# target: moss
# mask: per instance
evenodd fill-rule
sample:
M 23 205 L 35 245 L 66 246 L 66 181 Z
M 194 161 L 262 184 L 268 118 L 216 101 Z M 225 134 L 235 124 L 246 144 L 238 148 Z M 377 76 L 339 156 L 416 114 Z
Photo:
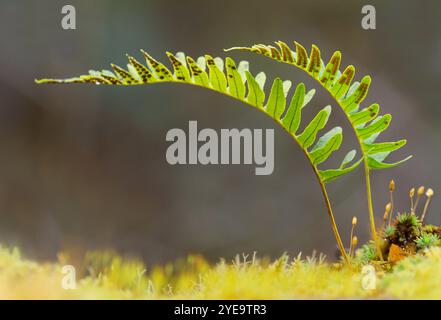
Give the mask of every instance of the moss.
M 440 226 L 430 225 L 425 225 L 422 230 L 423 232 L 431 234 L 436 234 L 440 239 L 441 237 L 441 228 Z
M 385 228 L 384 235 L 385 238 L 388 238 L 393 237 L 393 236 L 396 232 L 397 230 L 395 226 L 387 226 L 389 227 Z
M 314 256 L 303 259 L 300 255 L 293 259 L 286 255 L 274 261 L 254 256 L 238 256 L 231 264 L 223 260 L 214 265 L 208 263 L 203 257 L 196 255 L 162 266 L 147 268 L 139 260 L 122 258 L 115 253 L 107 251 L 86 254 L 83 261 L 79 262 L 78 271 L 84 266 L 95 268 L 92 272 L 83 272 L 82 276 L 77 275 L 77 290 L 64 290 L 61 286 L 62 276 L 62 263 L 37 263 L 23 258 L 17 249 L 0 248 L 0 298 L 5 299 L 199 299 L 244 299 L 341 298 L 441 298 L 441 248 L 433 247 L 424 251 L 424 255 L 415 255 L 396 264 L 390 272 L 377 272 L 377 290 L 364 290 L 362 286 L 363 273 L 360 268 L 354 267 L 350 269 L 341 264 L 328 264 L 323 256 Z M 373 253 L 372 243 L 365 246 L 366 256 Z
M 399 215 L 394 222 L 393 226 L 395 227 L 395 232 L 391 234 L 386 238 L 390 243 L 403 247 L 413 243 L 417 238 L 420 235 L 421 223 L 416 215 L 404 213 Z
M 441 245 L 441 241 L 437 234 L 423 232 L 415 241 L 416 244 L 418 249 L 426 249 L 433 246 L 439 246 Z
M 370 262 L 371 261 L 376 260 L 379 258 L 377 254 L 375 242 L 371 241 L 366 244 L 365 244 L 359 249 L 356 252 L 355 262 L 359 264 L 366 264 Z
M 419 253 L 430 247 L 441 245 L 440 236 L 441 227 L 431 225 L 423 225 L 420 219 L 414 214 L 403 213 L 398 215 L 394 220 L 392 224 L 385 227 L 381 232 L 382 236 L 380 243 L 382 254 L 386 262 L 391 263 L 395 263 L 407 256 Z M 379 261 L 379 257 L 375 253 L 375 248 L 371 242 L 366 245 L 361 247 L 356 254 L 356 261 L 362 263 L 375 262 Z
M 380 289 L 384 295 L 404 299 L 441 299 L 441 273 L 438 271 L 441 270 L 441 247 L 433 247 L 425 250 L 425 255 L 416 255 L 403 260 L 396 265 L 393 272 L 385 275 L 380 283 Z

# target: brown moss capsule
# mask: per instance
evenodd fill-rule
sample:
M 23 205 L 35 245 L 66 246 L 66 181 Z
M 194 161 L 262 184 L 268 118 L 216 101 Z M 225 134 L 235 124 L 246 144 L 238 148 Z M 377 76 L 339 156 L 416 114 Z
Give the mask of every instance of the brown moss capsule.
M 356 247 L 358 243 L 358 239 L 357 236 L 354 236 L 352 239 L 352 247 L 355 248 Z
M 385 210 L 383 219 L 386 220 L 391 211 L 392 205 L 393 204 L 389 203 L 385 206 Z
M 389 184 L 389 189 L 390 191 L 394 191 L 395 187 L 395 183 L 393 179 L 392 179 Z

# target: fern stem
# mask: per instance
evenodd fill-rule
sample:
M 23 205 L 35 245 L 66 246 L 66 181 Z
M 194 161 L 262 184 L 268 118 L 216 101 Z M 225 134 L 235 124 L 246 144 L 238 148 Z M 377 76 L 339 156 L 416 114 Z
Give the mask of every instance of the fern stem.
M 347 254 L 339 232 L 333 212 L 331 202 L 324 182 L 321 180 L 319 172 L 316 166 L 312 162 L 309 155 L 306 150 L 301 147 L 301 148 L 305 155 L 308 159 L 311 166 L 315 174 L 320 186 L 327 210 L 328 215 L 330 219 L 333 232 L 340 252 L 345 262 L 350 269 L 351 266 L 349 258 Z
M 344 107 L 339 100 L 334 97 L 330 90 L 323 85 L 318 78 L 312 77 L 314 79 L 327 91 L 336 102 L 343 112 L 346 118 L 349 122 L 352 129 L 357 139 L 360 148 L 362 153 L 365 158 L 363 160 L 365 169 L 366 193 L 367 197 L 370 226 L 373 239 L 376 245 L 376 248 L 381 259 L 383 261 L 382 253 L 380 249 L 380 245 L 379 240 L 377 234 L 375 222 L 374 213 L 372 202 L 372 195 L 370 177 L 370 170 L 366 156 L 366 152 L 363 147 L 363 144 L 358 135 L 355 128 L 352 124 L 350 119 L 346 112 L 344 112 Z M 295 65 L 294 66 L 301 70 L 306 71 L 301 68 Z
M 365 170 L 366 193 L 368 205 L 368 209 L 372 238 L 375 243 L 377 251 L 382 262 L 383 260 L 383 256 L 381 250 L 380 243 L 377 234 L 375 222 L 375 218 L 372 201 L 372 196 L 370 174 L 370 170 L 368 160 L 365 155 L 367 154 L 364 149 L 363 144 L 358 135 L 354 126 L 353 126 L 349 117 L 344 111 L 344 107 L 339 100 L 334 97 L 329 89 L 323 86 L 322 86 L 334 99 L 341 109 L 351 125 L 350 126 L 353 130 L 358 142 L 359 146 L 364 157 L 363 161 Z M 320 85 L 321 83 L 318 79 L 313 77 Z
M 377 251 L 381 260 L 382 261 L 383 261 L 383 257 L 379 240 L 376 229 L 374 211 L 373 212 L 372 195 L 370 177 L 370 170 L 366 159 L 364 159 L 365 174 L 366 186 L 366 193 L 367 197 L 369 214 L 370 224 L 372 235 L 372 237 L 375 243 Z
M 329 89 L 323 86 L 322 86 L 334 99 L 341 109 L 351 125 L 350 126 L 353 130 L 358 142 L 359 146 L 364 157 L 363 161 L 365 170 L 366 193 L 368 205 L 368 210 L 372 237 L 376 245 L 377 251 L 382 262 L 383 258 L 379 241 L 377 234 L 375 222 L 375 217 L 373 208 L 372 197 L 371 185 L 370 174 L 370 170 L 368 160 L 365 155 L 366 155 L 366 151 L 364 149 L 363 144 L 358 135 L 354 126 L 353 126 L 349 117 L 344 111 L 344 107 L 339 100 L 334 97 Z M 313 78 L 320 84 L 321 84 L 317 78 Z
M 319 174 L 316 168 L 313 166 L 314 171 L 318 179 L 320 185 L 327 209 L 328 215 L 331 221 L 332 228 L 340 251 L 347 265 L 350 266 L 350 261 L 344 246 L 336 223 L 331 204 L 330 199 L 328 195 L 326 187 L 319 177 Z

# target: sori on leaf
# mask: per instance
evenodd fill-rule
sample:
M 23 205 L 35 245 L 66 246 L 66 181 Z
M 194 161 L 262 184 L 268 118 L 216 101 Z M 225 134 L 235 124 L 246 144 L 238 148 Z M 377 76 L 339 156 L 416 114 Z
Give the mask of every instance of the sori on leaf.
M 46 79 L 36 80 L 37 83 L 63 84 L 74 83 L 88 83 L 104 85 L 136 85 L 169 82 L 190 84 L 216 91 L 241 101 L 260 110 L 272 118 L 284 128 L 294 139 L 304 152 L 322 182 L 327 183 L 353 170 L 360 164 L 361 159 L 354 162 L 356 150 L 349 151 L 338 168 L 324 170 L 318 169 L 319 165 L 326 161 L 333 152 L 339 149 L 343 138 L 341 127 L 335 127 L 317 139 L 318 132 L 324 129 L 331 113 L 331 106 L 327 106 L 318 112 L 314 118 L 299 132 L 302 110 L 314 96 L 315 90 L 306 91 L 305 85 L 301 83 L 291 90 L 291 80 L 283 81 L 278 77 L 272 82 L 270 90 L 265 90 L 266 76 L 262 71 L 255 76 L 249 71 L 249 64 L 246 60 L 236 64 L 234 60 L 228 57 L 224 60 L 220 58 L 207 55 L 195 59 L 180 52 L 175 55 L 167 52 L 173 71 L 146 52 L 141 50 L 146 61 L 145 65 L 132 56 L 128 56 L 127 70 L 112 63 L 112 71 L 108 70 L 97 71 L 92 70 L 86 75 L 65 79 Z M 290 95 L 290 91 L 295 92 Z
M 355 67 L 350 65 L 340 72 L 341 56 L 341 51 L 334 52 L 329 61 L 325 64 L 321 57 L 321 53 L 318 47 L 313 45 L 309 55 L 304 47 L 299 42 L 294 42 L 295 51 L 291 49 L 285 42 L 275 41 L 276 46 L 259 44 L 248 47 L 233 47 L 224 51 L 231 51 L 235 50 L 248 51 L 263 55 L 271 59 L 291 65 L 306 72 L 320 83 L 333 97 L 344 112 L 355 132 L 360 144 L 360 148 L 367 164 L 370 169 L 382 169 L 394 167 L 411 158 L 410 156 L 400 161 L 392 163 L 383 162 L 390 153 L 403 147 L 407 141 L 403 139 L 398 141 L 375 143 L 378 136 L 389 127 L 392 118 L 391 114 L 379 115 L 379 105 L 375 103 L 365 108 L 360 107 L 368 92 L 371 82 L 371 76 L 365 76 L 359 81 L 353 81 L 355 74 Z

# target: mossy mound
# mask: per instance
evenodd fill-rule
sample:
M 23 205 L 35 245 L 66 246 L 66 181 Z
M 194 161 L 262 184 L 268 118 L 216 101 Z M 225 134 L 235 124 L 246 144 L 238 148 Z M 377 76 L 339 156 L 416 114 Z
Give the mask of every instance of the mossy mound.
M 416 215 L 404 213 L 397 216 L 391 225 L 386 227 L 382 232 L 381 249 L 385 262 L 391 263 L 395 263 L 409 256 L 417 254 L 423 254 L 426 249 L 433 247 L 441 246 L 441 227 L 432 225 L 424 225 Z M 375 244 L 372 241 L 364 245 L 356 252 L 356 261 L 362 264 L 379 262 L 381 259 L 377 253 Z

